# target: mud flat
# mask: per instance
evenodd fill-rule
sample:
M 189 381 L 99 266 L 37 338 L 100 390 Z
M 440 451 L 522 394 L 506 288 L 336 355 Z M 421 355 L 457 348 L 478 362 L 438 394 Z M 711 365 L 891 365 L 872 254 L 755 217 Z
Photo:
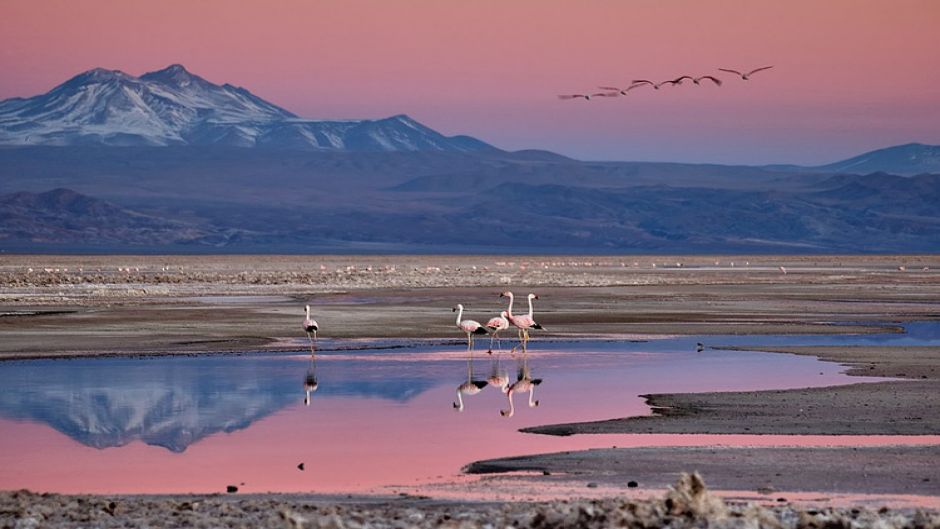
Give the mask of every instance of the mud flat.
M 890 381 L 818 388 L 764 391 L 645 395 L 647 400 L 655 415 L 593 422 L 538 426 L 524 431 L 555 435 L 568 435 L 584 433 L 653 433 L 788 434 L 874 435 L 926 435 L 940 433 L 940 347 L 816 346 L 792 346 L 788 347 L 737 347 L 741 349 L 810 355 L 851 366 L 848 375 L 887 376 L 911 380 Z
M 553 338 L 662 334 L 824 334 L 898 331 L 897 327 L 851 325 L 860 321 L 899 322 L 940 318 L 940 256 L 791 257 L 787 256 L 646 256 L 606 257 L 395 256 L 73 256 L 20 255 L 0 257 L 0 358 L 81 355 L 296 350 L 304 346 L 304 336 L 298 331 L 304 304 L 310 303 L 326 338 L 455 339 L 450 309 L 458 301 L 468 307 L 470 317 L 485 318 L 504 307 L 499 291 L 538 292 L 538 317 Z
M 902 380 L 794 390 L 646 395 L 655 415 L 590 422 L 540 426 L 522 430 L 533 433 L 557 435 L 612 433 L 881 435 L 937 435 L 940 431 L 940 347 L 826 346 L 793 346 L 785 347 L 742 347 L 738 349 L 809 355 L 849 366 L 848 375 L 894 376 Z M 689 448 L 661 447 L 599 450 L 536 455 L 476 462 L 466 468 L 471 473 L 495 473 L 522 470 L 541 470 L 556 480 L 637 481 L 646 486 L 664 486 L 681 472 L 698 470 L 708 475 L 712 486 L 724 490 L 811 491 L 910 494 L 934 496 L 939 495 L 940 446 L 911 447 L 775 448 Z

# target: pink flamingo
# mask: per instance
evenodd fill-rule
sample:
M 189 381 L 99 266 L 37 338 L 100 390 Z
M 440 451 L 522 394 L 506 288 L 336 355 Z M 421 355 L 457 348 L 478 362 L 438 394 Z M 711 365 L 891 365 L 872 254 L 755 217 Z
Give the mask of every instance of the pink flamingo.
M 491 340 L 489 353 L 492 353 L 492 346 L 494 337 L 497 341 L 497 344 L 500 349 L 499 342 L 498 332 L 509 328 L 509 322 L 507 318 L 507 311 L 502 311 L 498 317 L 491 318 L 487 323 L 486 326 L 491 333 Z
M 462 304 L 459 304 L 451 310 L 458 313 L 456 323 L 457 328 L 466 333 L 468 341 L 468 350 L 472 349 L 473 343 L 473 335 L 485 334 L 488 332 L 486 328 L 478 322 L 471 320 L 462 320 L 462 315 L 464 308 Z
M 501 297 L 509 297 L 510 301 L 507 311 L 507 320 L 519 329 L 519 339 L 524 348 L 529 339 L 528 333 L 529 329 L 543 329 L 543 327 L 534 320 L 532 300 L 539 297 L 535 294 L 530 293 L 527 297 L 529 305 L 529 311 L 528 315 L 516 316 L 512 314 L 512 307 L 514 300 L 513 292 L 508 291 L 501 294 Z
M 315 341 L 316 341 L 318 329 L 318 323 L 310 317 L 310 306 L 306 304 L 305 308 L 305 312 L 306 316 L 303 322 L 303 327 L 306 333 L 311 344 L 312 349 Z M 313 333 L 313 337 L 311 340 L 311 333 Z
M 773 66 L 766 66 L 751 70 L 747 72 L 743 72 L 732 69 L 718 68 L 718 70 L 729 73 L 735 74 L 741 77 L 745 81 L 749 80 L 751 76 L 755 73 L 773 68 Z

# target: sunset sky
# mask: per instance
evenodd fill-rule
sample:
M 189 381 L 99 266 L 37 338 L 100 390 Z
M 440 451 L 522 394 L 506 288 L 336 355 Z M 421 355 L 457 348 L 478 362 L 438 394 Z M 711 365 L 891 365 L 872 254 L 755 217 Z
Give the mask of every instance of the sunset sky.
M 826 163 L 871 149 L 907 142 L 940 143 L 940 2 L 929 0 L 759 1 L 737 0 L 693 1 L 481 0 L 454 2 L 436 0 L 370 1 L 85 0 L 3 0 L 0 7 L 0 98 L 37 95 L 82 71 L 99 66 L 138 75 L 177 62 L 213 82 L 237 84 L 306 118 L 378 118 L 403 112 L 446 134 L 469 134 L 506 149 L 544 148 L 583 159 L 693 161 L 729 163 Z M 676 75 L 716 73 L 716 67 L 751 68 L 771 64 L 776 67 L 745 82 L 727 76 L 725 85 L 635 90 L 622 100 L 558 101 L 556 94 L 592 91 L 598 85 L 623 84 L 637 78 L 665 79 Z

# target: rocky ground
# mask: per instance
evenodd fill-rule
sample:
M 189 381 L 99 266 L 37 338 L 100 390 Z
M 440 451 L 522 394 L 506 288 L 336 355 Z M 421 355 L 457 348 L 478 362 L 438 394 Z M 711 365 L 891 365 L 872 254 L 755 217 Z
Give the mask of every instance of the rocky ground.
M 494 504 L 440 502 L 409 499 L 362 503 L 350 502 L 337 503 L 296 496 L 273 495 L 244 498 L 217 496 L 165 497 L 124 497 L 39 495 L 23 491 L 0 493 L 0 528 L 152 527 L 217 527 L 340 528 L 483 527 L 582 528 L 630 527 L 635 528 L 670 527 L 752 528 L 757 527 L 816 529 L 869 527 L 930 529 L 940 527 L 940 515 L 931 511 L 853 508 L 849 509 L 810 509 L 788 506 L 764 507 L 752 504 L 724 501 L 712 495 L 697 474 L 685 475 L 660 498 L 648 500 L 606 499 Z

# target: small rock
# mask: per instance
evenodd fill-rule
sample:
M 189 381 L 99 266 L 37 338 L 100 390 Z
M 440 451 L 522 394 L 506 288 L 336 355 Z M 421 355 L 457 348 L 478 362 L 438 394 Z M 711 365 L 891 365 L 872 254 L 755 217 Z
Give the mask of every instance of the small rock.
M 779 497 L 775 500 L 778 502 L 782 503 L 787 502 L 786 498 L 783 497 Z
M 227 493 L 234 493 L 238 492 L 238 487 L 234 485 L 228 485 L 226 489 Z
M 597 488 L 598 486 L 599 485 L 595 482 L 589 482 L 587 485 L 588 488 Z
M 298 463 L 297 467 L 299 470 L 304 471 L 305 469 L 305 465 L 303 462 L 299 464 Z
M 632 480 L 627 483 L 627 487 L 630 488 L 636 488 L 638 487 L 638 483 L 635 481 Z
M 546 470 L 543 470 L 542 473 L 543 476 L 549 476 L 551 475 L 550 471 Z

